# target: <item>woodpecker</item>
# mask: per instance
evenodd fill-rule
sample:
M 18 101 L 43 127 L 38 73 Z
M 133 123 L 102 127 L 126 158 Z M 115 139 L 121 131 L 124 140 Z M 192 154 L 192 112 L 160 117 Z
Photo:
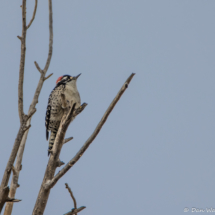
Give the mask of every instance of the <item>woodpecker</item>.
M 68 105 L 72 100 L 74 105 L 75 102 L 76 104 L 76 108 L 80 106 L 81 102 L 80 96 L 78 91 L 77 88 L 76 84 L 78 77 L 82 74 L 80 74 L 75 77 L 69 76 L 71 75 L 66 75 L 62 76 L 57 79 L 55 88 L 52 91 L 49 97 L 48 102 L 46 113 L 45 121 L 46 133 L 46 138 L 48 141 L 49 135 L 49 131 L 51 131 L 50 140 L 49 138 L 48 155 L 48 157 L 52 149 L 55 139 L 61 120 L 63 116 L 63 106 L 62 101 L 61 94 L 65 94 L 65 101 L 66 101 Z

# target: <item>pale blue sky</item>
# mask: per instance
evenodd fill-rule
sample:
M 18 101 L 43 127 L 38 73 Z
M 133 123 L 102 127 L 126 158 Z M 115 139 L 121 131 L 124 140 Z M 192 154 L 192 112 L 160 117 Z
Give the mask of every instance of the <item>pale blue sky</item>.
M 190 214 L 191 212 L 183 213 L 184 208 L 198 208 L 215 207 L 214 199 L 215 183 L 215 134 L 215 71 L 215 2 L 211 0 L 108 0 L 66 0 L 62 1 L 53 1 L 53 24 L 54 32 L 53 57 L 47 74 L 54 73 L 52 77 L 46 81 L 41 93 L 27 141 L 19 182 L 21 186 L 17 191 L 16 197 L 23 201 L 14 205 L 14 215 L 31 214 L 34 206 L 48 160 L 47 153 L 48 143 L 45 138 L 44 120 L 48 97 L 58 77 L 65 74 L 75 75 L 82 73 L 77 82 L 82 101 L 89 104 L 83 113 L 77 117 L 70 126 L 66 136 L 73 136 L 74 140 L 64 146 L 60 158 L 66 163 L 76 153 L 93 131 L 108 106 L 126 79 L 132 72 L 136 73 L 127 90 L 111 114 L 100 133 L 81 159 L 58 183 L 52 191 L 44 214 L 64 214 L 72 208 L 73 204 L 64 183 L 68 183 L 74 192 L 78 205 L 88 207 L 79 214 L 86 215 L 132 214 L 139 215 L 145 214 L 150 215 L 158 214 L 173 215 Z M 0 97 L 1 101 L 0 122 L 1 139 L 0 150 L 0 175 L 2 175 L 9 157 L 19 126 L 17 100 L 18 77 L 20 54 L 20 42 L 16 36 L 21 34 L 21 1 L 8 1 L 2 0 L 0 10 L 0 51 L 1 73 Z M 27 33 L 27 44 L 24 89 L 24 110 L 27 111 L 39 79 L 39 73 L 32 62 L 36 60 L 40 66 L 44 67 L 48 51 L 48 1 L 39 1 L 35 20 Z M 27 21 L 31 18 L 35 1 L 27 1 Z

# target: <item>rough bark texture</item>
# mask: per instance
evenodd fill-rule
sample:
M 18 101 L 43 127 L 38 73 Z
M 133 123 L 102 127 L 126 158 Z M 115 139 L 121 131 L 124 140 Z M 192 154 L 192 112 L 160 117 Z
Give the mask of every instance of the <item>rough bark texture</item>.
M 26 46 L 26 0 L 23 0 L 22 3 L 22 35 L 20 39 L 21 41 L 21 57 L 20 61 L 19 76 L 18 94 L 18 108 L 19 112 L 20 124 L 22 124 L 24 112 L 23 111 L 23 91 L 24 73 L 25 60 Z
M 52 188 L 63 175 L 77 162 L 84 153 L 89 146 L 96 137 L 104 124 L 106 121 L 109 115 L 122 95 L 125 91 L 127 89 L 128 85 L 135 74 L 133 72 L 128 78 L 112 102 L 109 106 L 107 110 L 91 136 L 88 139 L 82 147 L 78 152 L 65 166 L 61 171 L 59 171 L 57 175 L 50 181 L 48 186 L 51 188 Z
M 22 0 L 22 36 L 17 36 L 21 42 L 21 53 L 19 74 L 18 97 L 18 106 L 20 121 L 20 128 L 18 133 L 7 165 L 5 170 L 0 188 L 0 214 L 5 203 L 5 202 L 9 202 L 6 207 L 4 215 L 10 215 L 12 211 L 13 202 L 18 202 L 14 198 L 18 182 L 19 174 L 26 141 L 28 133 L 28 130 L 30 127 L 31 118 L 36 111 L 36 105 L 38 102 L 38 98 L 40 94 L 44 81 L 48 79 L 52 74 L 46 77 L 45 76 L 47 72 L 51 59 L 52 55 L 53 33 L 52 22 L 53 24 L 52 17 L 52 4 L 51 0 L 49 0 L 49 30 L 50 34 L 49 43 L 49 49 L 48 56 L 44 70 L 41 70 L 36 62 L 38 70 L 41 74 L 32 102 L 29 108 L 28 115 L 25 115 L 23 111 L 23 92 L 24 70 L 25 63 L 26 39 L 26 31 L 31 25 L 35 17 L 37 8 L 37 0 L 35 0 L 35 5 L 33 15 L 27 27 L 26 24 L 26 0 Z M 13 177 L 11 184 L 11 189 L 7 187 L 11 172 L 16 156 L 18 156 L 17 158 L 16 165 L 14 169 L 16 173 Z
M 69 107 L 71 108 L 66 108 L 58 130 L 55 140 L 53 148 L 53 152 L 52 152 L 48 163 L 43 181 L 39 192 L 35 206 L 33 211 L 33 215 L 42 215 L 45 209 L 51 189 L 64 174 L 77 162 L 89 146 L 96 137 L 107 119 L 109 115 L 122 95 L 125 91 L 127 89 L 128 85 L 135 74 L 133 72 L 126 81 L 110 105 L 97 126 L 93 133 L 88 139 L 76 155 L 69 162 L 62 170 L 61 169 L 55 177 L 54 175 L 56 169 L 58 165 L 60 152 L 62 147 L 64 143 L 64 139 L 66 131 L 70 123 L 72 117 L 73 117 L 83 110 L 86 104 L 82 104 L 82 108 L 78 109 L 73 113 L 75 106 Z M 68 214 L 73 214 L 77 213 L 77 211 L 72 211 Z
M 77 109 L 75 111 L 75 104 L 72 105 L 72 107 L 68 107 L 64 110 L 64 114 L 56 136 L 52 152 L 51 153 L 45 173 L 44 177 L 38 196 L 33 212 L 33 215 L 42 215 L 44 212 L 49 195 L 51 189 L 47 186 L 50 180 L 54 178 L 55 171 L 58 166 L 59 161 L 59 157 L 61 150 L 62 146 L 64 143 L 64 139 L 66 131 L 70 123 L 72 118 L 81 112 L 86 106 L 85 102 L 84 104 Z
M 27 140 L 28 130 L 30 128 L 31 118 L 36 111 L 36 106 L 44 81 L 48 79 L 52 74 L 45 77 L 51 61 L 53 46 L 53 33 L 52 4 L 52 0 L 48 0 L 49 6 L 49 50 L 47 60 L 44 69 L 41 69 L 36 61 L 34 62 L 36 67 L 40 73 L 40 78 L 31 104 L 29 108 L 28 115 L 25 115 L 23 109 L 23 92 L 24 72 L 26 48 L 26 31 L 31 25 L 35 17 L 37 8 L 37 0 L 35 0 L 35 8 L 31 19 L 28 25 L 26 27 L 26 0 L 22 0 L 22 36 L 17 36 L 21 42 L 21 52 L 19 72 L 18 97 L 18 109 L 20 121 L 20 127 L 10 156 L 3 176 L 0 188 L 0 214 L 5 203 L 8 202 L 6 206 L 4 215 L 11 215 L 13 206 L 13 202 L 21 201 L 14 198 L 18 184 L 18 180 L 22 165 L 22 161 L 26 140 Z M 114 107 L 126 89 L 134 74 L 131 74 L 122 87 L 117 95 L 112 102 L 94 131 L 79 151 L 68 163 L 64 168 L 55 175 L 56 168 L 64 164 L 64 163 L 60 161 L 59 156 L 64 143 L 72 139 L 73 138 L 64 139 L 66 131 L 71 121 L 71 119 L 83 111 L 87 104 L 85 103 L 77 109 L 75 109 L 75 104 L 72 104 L 71 107 L 66 107 L 64 113 L 55 141 L 52 153 L 51 154 L 40 190 L 38 196 L 33 212 L 33 215 L 43 215 L 51 189 L 57 182 L 80 158 L 98 134 Z M 75 208 L 67 214 L 76 214 L 85 208 L 84 206 L 77 208 L 75 204 Z M 13 176 L 10 189 L 9 190 L 8 183 L 11 173 L 13 170 Z M 13 166 L 17 155 L 17 159 L 15 167 Z
M 19 174 L 22 168 L 22 161 L 25 145 L 27 139 L 28 131 L 30 130 L 26 131 L 23 137 L 18 151 L 16 163 L 15 168 L 13 172 L 13 175 L 10 187 L 9 195 L 9 198 L 13 198 L 15 197 L 16 189 L 19 187 L 18 182 Z M 4 214 L 5 215 L 10 215 L 12 212 L 13 206 L 13 202 L 7 202 L 5 207 Z M 29 121 L 28 120 L 27 125 L 30 125 L 30 118 Z
M 20 121 L 20 126 L 11 154 L 4 173 L 0 188 L 0 214 L 8 196 L 6 198 L 6 192 L 9 192 L 9 187 L 7 191 L 4 187 L 7 187 L 13 165 L 23 136 L 25 131 L 26 121 L 26 117 L 24 116 L 23 107 L 23 83 L 24 75 L 25 55 L 26 47 L 25 43 L 26 37 L 26 0 L 22 0 L 22 36 L 18 38 L 21 40 L 21 55 L 20 62 L 19 75 L 18 96 L 18 109 Z
M 16 156 L 18 150 L 24 133 L 25 132 L 21 125 L 15 141 L 10 157 L 5 170 L 2 181 L 0 189 L 0 214 L 4 205 L 7 200 L 8 196 L 9 188 L 10 187 L 7 187 L 11 172 Z
M 17 158 L 16 162 L 15 169 L 16 174 L 13 174 L 13 177 L 11 183 L 9 194 L 8 193 L 9 198 L 13 198 L 15 197 L 16 189 L 19 187 L 18 182 L 19 174 L 21 170 L 22 164 L 21 166 L 24 151 L 25 145 L 27 138 L 29 129 L 28 131 L 26 131 L 23 137 L 18 151 Z M 5 207 L 4 214 L 5 215 L 11 215 L 13 207 L 13 202 L 7 202 Z M 35 5 L 33 14 L 32 18 L 29 23 L 25 28 L 23 24 L 23 30 L 26 31 L 31 25 L 35 17 L 37 8 L 37 0 L 35 0 Z M 35 106 L 31 106 L 31 108 L 29 108 L 28 116 L 30 116 L 26 124 L 26 126 L 30 126 L 31 118 L 31 117 L 36 111 Z M 23 89 L 23 81 L 21 82 L 22 86 L 21 88 L 20 86 L 18 87 Z M 24 72 L 23 73 L 22 77 L 24 80 Z M 27 15 L 22 13 L 22 15 Z M 24 38 L 26 38 L 26 33 L 25 36 Z M 23 72 L 24 70 L 24 68 L 23 66 Z M 23 103 L 23 99 L 22 102 Z M 23 106 L 23 104 L 21 105 Z

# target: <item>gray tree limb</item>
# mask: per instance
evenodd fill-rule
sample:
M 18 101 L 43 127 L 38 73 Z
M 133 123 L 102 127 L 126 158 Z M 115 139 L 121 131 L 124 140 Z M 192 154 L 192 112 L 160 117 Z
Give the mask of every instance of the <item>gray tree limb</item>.
M 18 93 L 19 97 L 18 102 L 19 111 L 19 115 L 22 119 L 20 118 L 21 125 L 10 157 L 3 177 L 0 189 L 0 213 L 6 201 L 5 196 L 5 192 L 3 188 L 7 186 L 13 164 L 17 154 L 17 159 L 15 168 L 17 171 L 17 175 L 14 174 L 11 184 L 11 188 L 9 192 L 9 196 L 7 196 L 7 199 L 14 199 L 16 191 L 18 184 L 19 173 L 21 169 L 21 164 L 28 132 L 28 130 L 30 127 L 31 118 L 36 111 L 36 105 L 38 102 L 38 98 L 40 94 L 44 81 L 49 78 L 52 74 L 47 77 L 45 77 L 47 71 L 49 66 L 52 55 L 53 36 L 52 19 L 52 9 L 51 0 L 49 0 L 49 30 L 50 34 L 49 45 L 49 49 L 48 56 L 45 68 L 41 73 L 40 79 L 37 86 L 32 102 L 29 108 L 28 115 L 25 115 L 23 111 L 23 84 L 24 74 L 25 52 L 26 48 L 25 45 L 26 35 L 26 31 L 31 25 L 35 17 L 37 8 L 37 0 L 35 0 L 35 5 L 33 15 L 27 27 L 26 24 L 26 0 L 23 0 L 22 7 L 22 37 L 18 36 L 21 41 L 21 50 L 20 71 Z M 4 215 L 10 215 L 12 211 L 13 203 L 7 203 Z M 9 202 L 17 202 L 12 200 Z M 18 150 L 18 155 L 17 153 Z
M 32 18 L 29 23 L 26 27 L 28 29 L 31 25 L 34 20 L 36 14 L 37 6 L 37 0 L 35 0 L 35 5 Z
M 22 3 L 22 28 L 21 45 L 21 56 L 20 61 L 19 76 L 18 93 L 18 110 L 19 112 L 20 124 L 24 123 L 23 122 L 23 118 L 24 114 L 23 107 L 23 90 L 24 72 L 25 61 L 26 45 L 26 28 L 26 0 L 23 0 Z
M 115 106 L 118 101 L 127 88 L 131 80 L 135 74 L 133 72 L 128 78 L 112 102 L 103 116 L 101 120 L 97 126 L 93 133 L 88 139 L 82 147 L 74 157 L 64 166 L 62 170 L 60 170 L 56 176 L 50 181 L 47 187 L 47 189 L 48 189 L 52 188 L 63 175 L 77 162 L 84 153 L 86 150 L 96 137 L 104 124 L 106 121 L 109 115 Z
M 32 215 L 42 215 L 44 212 L 48 199 L 50 193 L 50 189 L 47 189 L 46 187 L 48 183 L 54 176 L 57 166 L 58 168 L 59 162 L 59 157 L 63 143 L 64 143 L 64 139 L 66 131 L 72 119 L 76 116 L 83 111 L 87 104 L 85 103 L 76 109 L 75 110 L 76 102 L 75 104 L 71 103 L 71 106 L 67 106 L 64 110 L 64 114 L 61 121 L 55 140 L 48 163 L 45 173 L 44 177 L 35 205 Z
M 77 207 L 77 203 L 75 198 L 72 192 L 70 187 L 69 187 L 67 183 L 65 183 L 66 189 L 68 189 L 68 193 L 69 192 L 74 204 L 74 208 L 76 209 Z
M 74 138 L 72 137 L 64 139 L 64 144 L 68 142 Z
M 21 42 L 21 54 L 19 72 L 18 96 L 18 109 L 20 121 L 20 127 L 10 156 L 3 176 L 0 188 L 0 214 L 6 201 L 9 190 L 6 190 L 5 187 L 7 187 L 12 167 L 14 162 L 23 136 L 26 130 L 26 118 L 24 114 L 23 107 L 23 89 L 24 71 L 25 61 L 26 41 L 26 0 L 22 0 L 22 36 L 20 37 L 19 38 Z
M 53 150 L 50 157 L 46 170 L 44 177 L 35 205 L 32 215 L 42 215 L 45 209 L 51 189 L 64 174 L 76 163 L 96 137 L 107 119 L 109 115 L 122 95 L 125 91 L 127 89 L 128 85 L 135 74 L 133 72 L 128 78 L 110 105 L 97 126 L 93 133 L 74 157 L 69 161 L 65 167 L 54 176 L 58 163 L 59 157 L 64 141 L 65 134 L 68 127 L 70 123 L 72 118 L 79 114 L 84 108 L 88 104 L 83 104 L 77 109 L 75 109 L 75 104 L 72 104 L 71 107 L 66 107 L 64 110 L 64 114 L 59 127 L 55 140 L 53 147 Z M 69 214 L 74 214 L 78 212 L 74 212 L 69 212 Z
M 10 198 L 14 198 L 16 193 L 16 190 L 19 186 L 18 182 L 19 176 L 19 174 L 22 168 L 22 160 L 24 152 L 26 140 L 27 140 L 28 131 L 26 131 L 23 137 L 17 154 L 17 158 L 15 168 L 15 175 L 13 170 L 12 182 L 11 180 L 11 182 L 10 189 L 8 197 Z M 5 207 L 4 214 L 5 215 L 10 215 L 12 214 L 13 206 L 13 202 L 7 202 Z M 27 125 L 30 125 L 31 118 L 30 118 L 27 123 Z
M 75 209 L 74 207 L 71 211 L 70 211 L 63 215 L 75 215 L 87 207 L 83 206 L 82 206 L 80 207 Z
M 72 214 L 77 215 L 77 213 L 86 208 L 85 206 L 80 206 L 82 207 L 77 208 L 77 203 L 75 198 L 72 192 L 70 187 L 69 187 L 67 183 L 65 183 L 66 189 L 68 189 L 69 192 L 74 204 L 74 208 L 70 211 L 63 215 L 74 215 Z

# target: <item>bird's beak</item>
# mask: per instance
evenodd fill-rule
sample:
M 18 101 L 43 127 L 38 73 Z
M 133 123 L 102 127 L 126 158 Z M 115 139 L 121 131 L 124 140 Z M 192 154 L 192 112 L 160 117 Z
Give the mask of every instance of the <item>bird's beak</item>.
M 75 77 L 75 80 L 79 79 L 78 78 L 81 74 L 81 73 Z

